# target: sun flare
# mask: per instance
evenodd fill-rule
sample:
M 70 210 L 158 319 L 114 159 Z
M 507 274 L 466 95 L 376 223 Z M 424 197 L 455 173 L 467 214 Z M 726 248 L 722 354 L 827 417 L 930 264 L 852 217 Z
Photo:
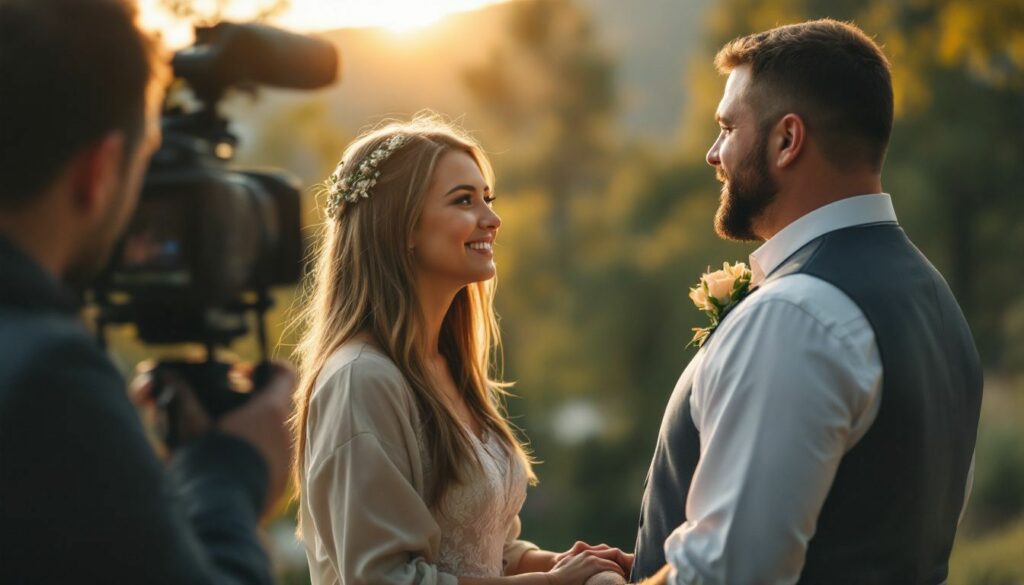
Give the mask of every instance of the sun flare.
M 342 28 L 377 27 L 397 33 L 407 33 L 425 28 L 440 21 L 448 15 L 510 0 L 291 0 L 287 8 L 268 23 L 297 32 L 310 33 Z M 192 37 L 189 24 L 172 18 L 163 5 L 165 0 L 139 0 L 142 23 L 145 27 L 159 32 L 169 46 L 179 48 L 189 43 Z M 226 20 L 247 21 L 268 4 L 268 0 L 232 0 L 227 3 L 222 15 Z M 201 15 L 204 3 L 198 0 L 195 4 Z
M 406 33 L 425 28 L 441 20 L 444 15 L 436 13 L 431 11 L 429 6 L 423 7 L 418 7 L 400 14 L 395 14 L 386 22 L 380 26 L 395 33 Z

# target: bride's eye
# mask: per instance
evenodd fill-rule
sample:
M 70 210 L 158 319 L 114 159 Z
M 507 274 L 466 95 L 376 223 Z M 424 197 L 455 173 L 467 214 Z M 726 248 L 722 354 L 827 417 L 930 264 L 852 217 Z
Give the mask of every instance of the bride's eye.
M 498 198 L 495 196 L 486 196 L 484 199 L 485 203 L 489 205 L 493 204 L 493 202 Z
M 453 202 L 457 205 L 462 205 L 471 203 L 471 195 L 467 194 L 457 197 Z

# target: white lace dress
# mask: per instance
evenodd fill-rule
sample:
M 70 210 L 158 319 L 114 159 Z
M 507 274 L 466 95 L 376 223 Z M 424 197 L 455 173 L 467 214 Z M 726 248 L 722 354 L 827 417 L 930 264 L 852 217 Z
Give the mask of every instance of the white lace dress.
M 511 526 L 518 533 L 518 515 L 526 496 L 527 479 L 524 466 L 493 433 L 486 431 L 482 440 L 470 432 L 471 441 L 481 462 L 481 471 L 464 484 L 455 486 L 446 494 L 436 518 L 441 528 L 441 540 L 438 565 L 442 571 L 460 576 L 481 577 L 501 576 L 504 571 L 504 560 Z
M 308 409 L 306 440 L 300 478 L 300 525 L 313 585 L 457 585 L 458 576 L 493 577 L 514 572 L 523 554 L 536 546 L 518 539 L 520 528 L 518 514 L 525 498 L 527 482 L 525 464 L 512 454 L 495 433 L 471 439 L 483 466 L 464 483 L 450 488 L 436 512 L 427 505 L 425 495 L 431 473 L 418 411 L 412 391 L 395 365 L 381 352 L 364 344 L 352 343 L 344 345 L 329 359 L 315 385 Z

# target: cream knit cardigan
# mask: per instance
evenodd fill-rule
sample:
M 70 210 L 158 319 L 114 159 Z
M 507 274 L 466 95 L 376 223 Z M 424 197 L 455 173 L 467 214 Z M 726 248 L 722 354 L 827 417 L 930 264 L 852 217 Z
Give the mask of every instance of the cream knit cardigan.
M 300 523 L 313 585 L 457 585 L 457 577 L 437 569 L 441 529 L 425 500 L 425 452 L 419 434 L 419 416 L 412 391 L 395 364 L 383 353 L 364 342 L 350 341 L 330 356 L 317 380 L 309 403 L 305 454 L 300 481 Z M 523 554 L 537 546 L 518 539 L 520 524 L 517 516 L 506 536 L 504 551 L 504 573 L 513 573 Z

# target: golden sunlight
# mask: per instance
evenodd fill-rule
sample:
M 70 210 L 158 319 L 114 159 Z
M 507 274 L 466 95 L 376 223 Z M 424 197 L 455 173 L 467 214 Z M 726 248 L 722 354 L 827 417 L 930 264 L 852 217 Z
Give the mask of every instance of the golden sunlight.
M 404 33 L 424 28 L 454 13 L 472 10 L 509 0 L 290 0 L 288 7 L 281 13 L 270 20 L 269 24 L 297 32 L 309 33 L 342 28 L 369 27 L 381 27 L 397 33 Z M 170 48 L 179 48 L 191 42 L 190 24 L 176 21 L 165 9 L 162 0 L 139 0 L 142 24 L 147 28 L 159 31 Z M 228 20 L 247 21 L 270 3 L 266 0 L 228 0 L 221 16 Z M 199 14 L 209 17 L 211 13 L 203 11 L 204 1 L 197 0 L 193 3 Z

